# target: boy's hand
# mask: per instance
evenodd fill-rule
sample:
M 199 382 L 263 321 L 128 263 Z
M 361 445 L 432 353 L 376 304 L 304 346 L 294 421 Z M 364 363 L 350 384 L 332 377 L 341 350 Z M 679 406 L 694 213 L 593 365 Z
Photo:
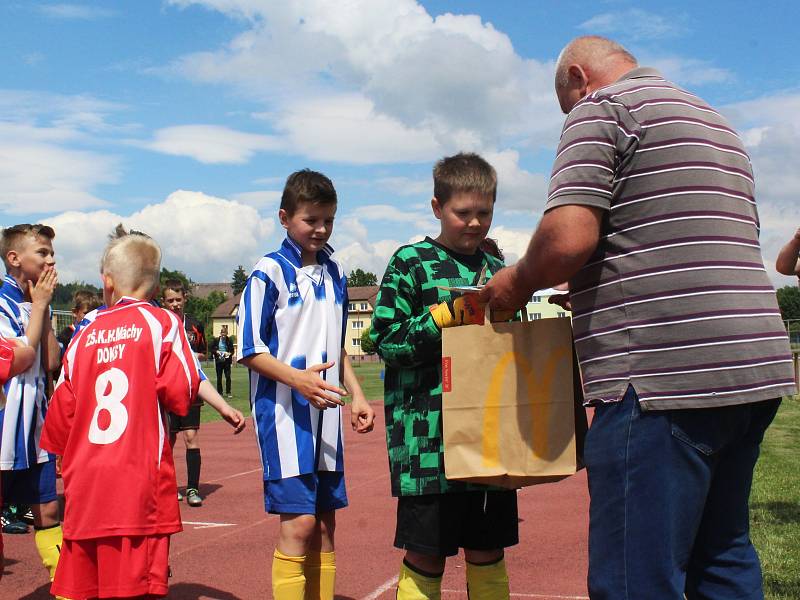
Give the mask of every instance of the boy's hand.
M 347 396 L 346 391 L 323 380 L 320 373 L 334 366 L 334 361 L 330 361 L 325 363 L 312 366 L 304 370 L 297 370 L 294 381 L 291 387 L 298 391 L 304 397 L 315 407 L 322 410 L 331 407 L 344 404 L 345 403 L 328 392 L 332 392 L 341 396 Z
M 430 311 L 436 324 L 440 329 L 468 324 L 483 324 L 485 313 L 485 304 L 479 300 L 477 294 L 466 294 L 456 298 L 431 307 Z
M 550 296 L 548 300 L 549 304 L 555 304 L 568 311 L 571 311 L 571 306 L 570 295 L 568 292 L 563 294 L 555 294 Z
M 245 429 L 246 423 L 245 417 L 243 415 L 240 411 L 228 405 L 220 413 L 221 417 L 234 428 L 234 434 L 238 434 Z
M 46 266 L 40 275 L 38 280 L 35 285 L 32 281 L 28 281 L 29 292 L 33 305 L 39 308 L 46 308 L 51 302 L 58 279 L 55 268 Z
M 352 429 L 358 433 L 368 433 L 374 429 L 375 412 L 363 396 L 357 397 L 354 396 L 351 406 L 351 421 Z

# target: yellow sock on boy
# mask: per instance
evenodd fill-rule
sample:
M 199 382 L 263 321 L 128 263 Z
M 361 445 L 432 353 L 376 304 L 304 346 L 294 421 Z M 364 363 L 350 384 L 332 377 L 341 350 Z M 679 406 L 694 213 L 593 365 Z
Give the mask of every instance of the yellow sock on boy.
M 508 600 L 510 595 L 509 582 L 504 559 L 489 564 L 479 565 L 468 562 L 466 564 L 466 570 L 468 597 L 472 600 Z
M 63 543 L 63 534 L 60 524 L 54 526 L 35 530 L 34 541 L 44 566 L 48 570 L 51 582 L 53 580 L 60 555 L 60 550 Z
M 305 566 L 305 575 L 306 579 L 305 596 L 305 600 L 333 600 L 334 596 L 335 579 L 336 571 L 335 552 L 312 552 L 307 555 Z
M 441 587 L 442 575 L 424 574 L 404 560 L 402 565 L 398 583 L 397 600 L 440 600 L 441 596 Z
M 306 579 L 304 573 L 305 556 L 300 556 L 294 557 L 285 555 L 276 549 L 274 553 L 272 567 L 272 578 L 273 598 L 276 600 L 304 600 L 306 584 Z

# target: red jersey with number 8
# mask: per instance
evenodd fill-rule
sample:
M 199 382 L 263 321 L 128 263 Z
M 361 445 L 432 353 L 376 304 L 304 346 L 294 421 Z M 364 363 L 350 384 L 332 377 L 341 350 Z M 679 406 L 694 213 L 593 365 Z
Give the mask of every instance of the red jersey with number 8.
M 62 374 L 48 409 L 41 441 L 43 449 L 63 456 L 62 467 L 66 501 L 63 528 L 64 538 L 76 540 L 112 536 L 131 536 L 175 533 L 181 530 L 174 465 L 168 439 L 166 410 L 184 416 L 197 393 L 199 378 L 193 355 L 181 322 L 168 311 L 131 298 L 123 298 L 115 306 L 100 311 L 95 321 L 80 331 L 64 356 Z

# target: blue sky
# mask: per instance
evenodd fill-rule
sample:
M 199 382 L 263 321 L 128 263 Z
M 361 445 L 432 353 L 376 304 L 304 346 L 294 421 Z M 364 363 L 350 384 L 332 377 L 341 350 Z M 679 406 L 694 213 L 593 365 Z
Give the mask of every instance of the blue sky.
M 438 229 L 429 209 L 431 164 L 439 157 L 462 150 L 481 151 L 498 169 L 500 185 L 493 232 L 512 261 L 522 252 L 541 213 L 549 170 L 562 121 L 552 88 L 553 64 L 561 48 L 573 37 L 591 32 L 609 36 L 626 45 L 639 59 L 722 109 L 742 135 L 754 162 L 766 263 L 777 285 L 791 282 L 773 274 L 776 251 L 800 223 L 800 40 L 792 28 L 798 11 L 790 1 L 765 3 L 755 8 L 752 2 L 497 1 L 330 0 L 141 0 L 57 3 L 8 0 L 0 5 L 0 166 L 0 225 L 42 220 L 57 227 L 56 248 L 62 280 L 96 281 L 97 261 L 108 230 L 119 221 L 151 233 L 163 246 L 166 266 L 183 269 L 196 281 L 227 280 L 238 263 L 248 267 L 283 237 L 275 216 L 282 182 L 291 171 L 305 167 L 321 170 L 334 179 L 341 200 L 332 244 L 348 270 L 359 266 L 380 274 L 395 247 Z

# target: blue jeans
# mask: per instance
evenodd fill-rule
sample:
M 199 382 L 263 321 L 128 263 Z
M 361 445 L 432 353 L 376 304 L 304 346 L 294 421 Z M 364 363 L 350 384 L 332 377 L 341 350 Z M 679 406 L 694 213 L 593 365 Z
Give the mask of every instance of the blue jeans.
M 749 536 L 749 498 L 753 472 L 763 435 L 779 407 L 780 399 L 720 408 L 641 412 L 635 390 L 630 386 L 622 402 L 597 406 L 586 440 L 585 455 L 590 490 L 589 591 L 591 600 L 683 600 L 709 600 L 726 599 L 759 600 L 763 598 L 760 562 Z

